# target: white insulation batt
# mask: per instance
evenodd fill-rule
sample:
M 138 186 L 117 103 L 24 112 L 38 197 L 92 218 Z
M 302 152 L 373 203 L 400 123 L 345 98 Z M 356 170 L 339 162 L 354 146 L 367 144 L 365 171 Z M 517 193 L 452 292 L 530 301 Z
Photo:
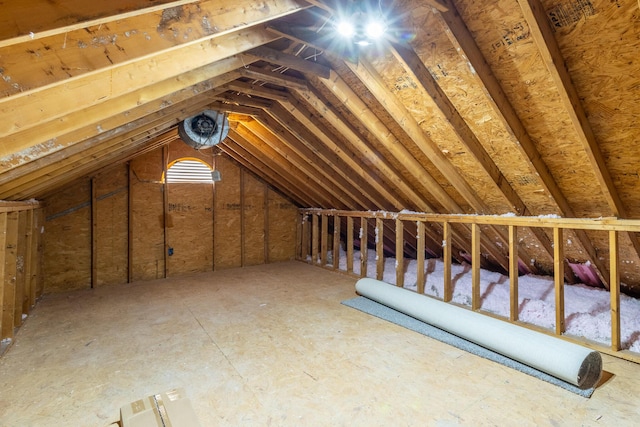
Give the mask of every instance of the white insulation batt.
M 572 384 L 582 389 L 592 388 L 599 382 L 602 372 L 602 359 L 599 352 L 500 320 L 418 294 L 412 291 L 369 278 L 362 278 L 356 284 L 356 290 L 358 294 L 417 319 L 496 352 Z

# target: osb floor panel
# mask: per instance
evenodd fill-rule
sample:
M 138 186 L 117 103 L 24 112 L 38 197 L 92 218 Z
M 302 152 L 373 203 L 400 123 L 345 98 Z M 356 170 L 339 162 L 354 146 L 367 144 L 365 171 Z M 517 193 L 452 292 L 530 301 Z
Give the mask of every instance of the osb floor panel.
M 605 369 L 614 376 L 598 388 L 589 400 L 549 384 L 341 305 L 340 301 L 354 296 L 354 278 L 297 262 L 289 262 L 47 296 L 38 305 L 19 332 L 16 341 L 0 361 L 0 423 L 3 427 L 50 426 L 104 426 L 118 419 L 120 406 L 142 397 L 176 387 L 184 387 L 203 426 L 365 426 L 598 425 L 636 425 L 640 410 L 635 398 L 640 390 L 640 366 L 604 355 Z

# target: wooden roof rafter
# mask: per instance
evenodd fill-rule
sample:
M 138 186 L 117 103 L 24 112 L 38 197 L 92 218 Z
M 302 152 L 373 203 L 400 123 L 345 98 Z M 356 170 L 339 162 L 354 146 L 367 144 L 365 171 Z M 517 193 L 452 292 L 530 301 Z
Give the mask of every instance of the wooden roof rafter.
M 530 29 L 533 38 L 555 84 L 565 109 L 569 115 L 574 128 L 580 140 L 592 166 L 592 171 L 598 182 L 613 215 L 619 217 L 625 218 L 627 214 L 623 203 L 614 185 L 579 96 L 572 81 L 561 52 L 547 18 L 544 8 L 539 0 L 517 0 L 520 6 Z
M 457 10 L 450 0 L 445 0 L 448 6 L 448 11 L 435 14 L 442 28 L 463 60 L 467 62 L 471 69 L 476 82 L 485 94 L 487 100 L 514 142 L 514 147 L 520 151 L 522 158 L 527 161 L 531 170 L 539 179 L 540 183 L 558 207 L 560 216 L 575 217 L 573 209 L 552 175 L 530 136 L 505 93 Z M 592 242 L 583 230 L 575 230 L 576 236 L 588 255 L 588 259 L 595 267 L 597 272 L 604 284 L 608 287 L 609 279 L 608 268 L 597 255 Z
M 622 218 L 628 218 L 628 212 L 614 184 L 590 123 L 588 119 L 581 100 L 573 83 L 543 6 L 539 0 L 518 0 L 519 4 L 541 56 L 555 84 L 564 107 L 570 118 L 579 140 L 589 160 L 594 175 L 613 215 Z M 640 241 L 635 233 L 627 233 L 637 255 L 640 256 Z M 609 275 L 606 274 L 601 278 L 608 290 L 609 284 Z

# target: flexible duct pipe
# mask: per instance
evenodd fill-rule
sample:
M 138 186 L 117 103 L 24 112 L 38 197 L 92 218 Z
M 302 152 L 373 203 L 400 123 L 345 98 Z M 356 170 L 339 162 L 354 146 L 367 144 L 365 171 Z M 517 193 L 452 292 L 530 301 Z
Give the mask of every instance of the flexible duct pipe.
M 362 278 L 356 284 L 356 291 L 363 296 L 467 340 L 489 349 L 572 384 L 582 389 L 587 389 L 596 385 L 602 374 L 602 359 L 599 352 L 481 314 L 418 294 L 412 291 L 369 278 Z

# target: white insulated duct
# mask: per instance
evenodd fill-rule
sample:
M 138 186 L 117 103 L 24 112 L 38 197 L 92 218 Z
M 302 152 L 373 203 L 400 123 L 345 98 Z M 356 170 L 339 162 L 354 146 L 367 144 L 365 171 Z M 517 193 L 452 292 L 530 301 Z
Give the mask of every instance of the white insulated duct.
M 600 353 L 578 345 L 459 307 L 392 285 L 374 279 L 362 278 L 356 284 L 356 290 L 358 294 L 443 330 L 496 352 L 572 384 L 582 389 L 593 388 L 598 382 L 602 373 L 602 359 Z

